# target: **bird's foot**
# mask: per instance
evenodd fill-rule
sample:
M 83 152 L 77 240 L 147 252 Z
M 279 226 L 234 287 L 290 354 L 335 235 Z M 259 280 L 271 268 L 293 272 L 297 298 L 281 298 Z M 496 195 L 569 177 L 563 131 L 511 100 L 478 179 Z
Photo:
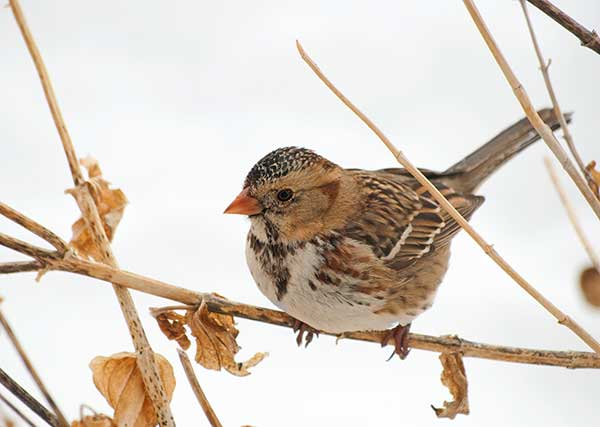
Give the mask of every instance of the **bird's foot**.
M 315 329 L 303 322 L 299 320 L 295 319 L 293 327 L 293 331 L 297 333 L 296 342 L 298 346 L 301 346 L 303 341 L 305 342 L 305 348 L 309 345 L 313 339 L 314 335 L 319 336 L 319 331 Z M 303 337 L 306 332 L 306 338 Z
M 381 344 L 382 347 L 386 346 L 389 340 L 393 338 L 394 342 L 394 351 L 388 359 L 388 362 L 396 353 L 400 358 L 400 359 L 404 360 L 411 350 L 408 346 L 408 338 L 411 325 L 410 323 L 406 325 L 399 325 L 393 329 L 387 330 L 383 337 Z

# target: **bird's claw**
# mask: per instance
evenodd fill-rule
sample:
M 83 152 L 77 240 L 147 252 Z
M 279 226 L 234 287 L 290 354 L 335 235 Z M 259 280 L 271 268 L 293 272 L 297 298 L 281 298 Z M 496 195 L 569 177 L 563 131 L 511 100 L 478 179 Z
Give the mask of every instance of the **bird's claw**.
M 311 343 L 315 335 L 318 337 L 319 335 L 319 331 L 315 329 L 303 322 L 295 319 L 293 326 L 293 331 L 298 333 L 296 338 L 296 342 L 299 347 L 301 346 L 303 341 L 305 342 L 305 348 Z M 306 332 L 306 337 L 303 336 Z
M 387 330 L 382 339 L 381 346 L 383 347 L 387 345 L 389 340 L 393 338 L 394 342 L 394 350 L 390 356 L 387 360 L 391 360 L 395 353 L 397 354 L 401 360 L 404 360 L 410 352 L 410 348 L 408 346 L 408 340 L 410 328 L 411 324 L 410 323 L 406 325 L 399 325 L 393 329 Z

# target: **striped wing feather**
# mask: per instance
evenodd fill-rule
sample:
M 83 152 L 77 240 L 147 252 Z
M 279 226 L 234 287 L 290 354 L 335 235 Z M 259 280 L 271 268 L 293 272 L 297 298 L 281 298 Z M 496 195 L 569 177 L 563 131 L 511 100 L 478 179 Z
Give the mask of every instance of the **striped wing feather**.
M 343 234 L 370 246 L 376 256 L 382 259 L 391 267 L 395 269 L 405 268 L 421 258 L 432 255 L 437 248 L 444 247 L 460 229 L 459 225 L 449 216 L 417 181 L 403 174 L 396 174 L 390 170 L 371 172 L 355 170 L 356 177 L 364 186 L 367 195 L 364 207 L 352 222 L 347 227 Z M 467 220 L 485 199 L 480 196 L 460 194 L 436 179 L 434 184 Z

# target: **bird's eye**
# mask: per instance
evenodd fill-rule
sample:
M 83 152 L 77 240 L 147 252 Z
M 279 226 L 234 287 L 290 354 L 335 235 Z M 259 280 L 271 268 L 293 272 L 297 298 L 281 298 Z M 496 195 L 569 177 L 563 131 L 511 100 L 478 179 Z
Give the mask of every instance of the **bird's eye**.
M 277 198 L 278 200 L 283 202 L 287 201 L 291 199 L 293 195 L 293 191 L 290 189 L 282 189 L 284 190 L 280 190 L 277 194 Z

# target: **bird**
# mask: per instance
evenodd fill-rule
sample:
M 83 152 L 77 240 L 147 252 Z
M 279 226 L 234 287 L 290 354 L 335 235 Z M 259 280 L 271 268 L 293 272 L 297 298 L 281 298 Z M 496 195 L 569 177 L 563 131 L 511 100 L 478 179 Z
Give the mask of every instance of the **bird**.
M 420 183 L 402 167 L 377 170 L 346 169 L 308 149 L 296 147 L 277 148 L 259 160 L 246 176 L 241 192 L 223 213 L 246 215 L 250 221 L 245 254 L 250 272 L 259 289 L 272 303 L 295 319 L 294 328 L 299 346 L 306 331 L 306 346 L 319 331 L 340 335 L 354 331 L 383 331 L 382 347 L 390 341 L 394 344 L 394 353 L 404 360 L 409 351 L 408 333 L 413 320 L 432 306 L 438 288 L 448 268 L 451 242 L 461 228 Z M 485 200 L 483 196 L 474 194 L 481 184 L 501 166 L 541 137 L 525 117 L 501 132 L 482 146 L 443 172 L 419 169 L 467 221 Z M 551 108 L 537 112 L 553 131 L 561 126 Z

